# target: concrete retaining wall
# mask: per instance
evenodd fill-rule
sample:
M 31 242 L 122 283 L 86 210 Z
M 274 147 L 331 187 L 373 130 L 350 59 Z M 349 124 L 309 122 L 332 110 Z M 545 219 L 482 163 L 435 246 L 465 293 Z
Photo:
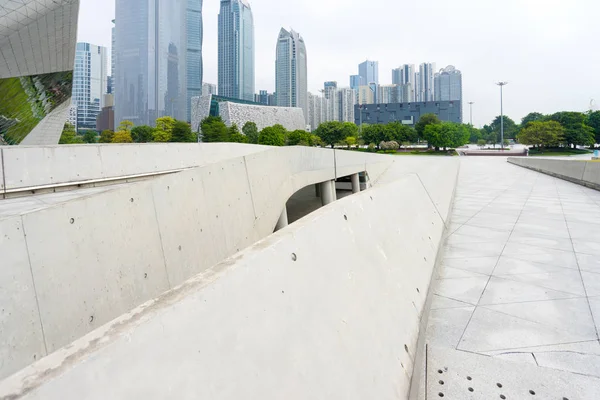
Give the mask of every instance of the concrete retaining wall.
M 600 163 L 589 161 L 573 160 L 555 159 L 533 158 L 509 158 L 507 162 L 566 180 L 598 190 L 600 190 Z
M 0 155 L 3 167 L 3 185 L 0 189 L 8 191 L 22 189 L 35 188 L 46 185 L 53 185 L 147 174 L 176 170 L 204 165 L 265 150 L 266 146 L 258 146 L 230 143 L 198 144 L 188 144 L 171 143 L 167 144 L 130 144 L 47 146 L 42 147 L 10 146 L 0 148 Z
M 421 320 L 444 227 L 443 219 L 436 209 L 449 209 L 450 203 L 434 205 L 421 179 L 415 175 L 407 175 L 392 182 L 341 200 L 319 210 L 212 268 L 207 269 L 182 285 L 105 325 L 0 383 L 0 398 L 22 399 L 162 399 L 166 398 L 255 399 L 406 399 L 409 392 Z M 457 163 L 451 163 L 437 178 L 456 184 Z M 185 265 L 195 256 L 191 253 L 188 259 L 182 258 L 166 268 Z M 197 223 L 193 214 L 183 235 Z M 176 177 L 161 178 L 162 187 Z M 154 242 L 148 242 L 147 248 L 158 246 Z M 232 176 L 237 167 L 232 160 Z M 165 218 L 159 217 L 159 229 Z
M 346 173 L 367 172 L 374 181 L 395 161 L 393 157 L 301 147 L 271 148 L 242 157 L 232 158 L 142 182 L 118 186 L 97 194 L 76 198 L 53 205 L 37 206 L 29 212 L 0 220 L 0 248 L 3 259 L 0 276 L 3 316 L 0 320 L 0 355 L 5 355 L 0 364 L 0 379 L 51 353 L 122 314 L 170 289 L 272 233 L 285 203 L 297 191 L 311 184 L 336 179 L 336 165 Z

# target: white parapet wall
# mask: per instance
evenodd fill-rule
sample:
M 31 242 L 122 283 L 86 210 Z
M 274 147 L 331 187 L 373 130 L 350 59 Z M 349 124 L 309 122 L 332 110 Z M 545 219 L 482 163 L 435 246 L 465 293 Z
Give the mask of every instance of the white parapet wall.
M 593 161 L 575 160 L 537 158 L 509 158 L 507 162 L 517 165 L 566 180 L 598 190 L 600 190 L 600 162 Z
M 233 145 L 228 158 L 221 146 L 192 144 L 166 149 L 160 146 L 68 146 L 64 148 L 20 148 L 18 152 L 4 151 L 4 165 L 11 187 L 22 184 L 27 186 L 133 173 L 190 166 L 196 163 L 200 166 L 140 182 L 103 187 L 98 191 L 78 193 L 74 191 L 50 194 L 51 199 L 38 203 L 35 196 L 0 201 L 0 253 L 3 257 L 0 272 L 0 302 L 4 311 L 0 324 L 0 379 L 51 353 L 126 312 L 174 287 L 271 234 L 288 199 L 297 191 L 312 184 L 333 180 L 344 174 L 367 172 L 371 185 L 395 162 L 395 157 L 303 147 L 278 148 L 246 145 Z M 94 168 L 85 165 L 87 160 L 97 163 Z M 81 170 L 73 169 L 79 162 Z
M 0 398 L 23 399 L 210 399 L 408 399 L 421 320 L 426 311 L 426 301 L 446 219 L 451 200 L 458 171 L 457 159 L 438 172 L 438 178 L 450 194 L 432 202 L 431 190 L 417 174 L 397 174 L 392 182 L 330 204 L 215 266 L 199 271 L 193 261 L 202 251 L 189 252 L 190 245 L 200 248 L 219 245 L 216 237 L 203 239 L 197 217 L 191 212 L 187 222 L 169 221 L 181 229 L 179 240 L 175 236 L 167 247 L 181 245 L 186 255 L 160 266 L 149 267 L 154 257 L 149 254 L 130 264 L 141 280 L 145 270 L 157 275 L 154 285 L 166 285 L 167 276 L 182 284 L 99 328 L 0 383 Z M 227 188 L 215 194 L 214 203 L 222 203 L 222 209 L 240 211 L 220 222 L 203 206 L 207 194 L 175 183 L 175 179 L 190 179 L 217 173 L 218 165 L 162 179 L 158 188 L 145 183 L 139 187 L 150 197 L 165 202 L 154 209 L 170 209 L 156 225 L 177 217 L 176 208 L 197 204 L 196 212 L 215 225 L 237 222 L 236 229 L 245 230 L 241 203 L 229 204 L 218 199 Z M 145 227 L 149 234 L 129 239 L 128 245 L 143 241 L 147 252 L 157 251 L 156 228 Z M 127 192 L 110 199 L 122 208 L 119 215 L 137 214 L 138 201 L 124 205 L 134 193 Z M 223 187 L 238 174 L 236 161 L 231 160 L 231 172 L 221 171 Z M 62 300 L 63 313 L 72 311 L 68 303 L 80 301 L 75 294 Z M 280 179 L 264 178 L 260 186 L 285 186 Z M 197 271 L 192 279 L 182 282 L 182 267 Z M 308 183 L 316 170 L 297 178 L 298 185 Z M 303 154 L 303 162 L 319 163 L 314 155 Z M 72 215 L 66 206 L 56 224 Z M 241 193 L 260 183 L 256 181 L 236 190 Z M 280 156 L 276 152 L 268 155 L 274 164 Z M 268 213 L 266 208 L 256 212 L 260 219 Z M 81 210 L 92 211 L 91 204 L 81 204 Z M 53 280 L 68 279 L 66 272 Z M 75 314 L 65 321 L 80 318 Z M 134 221 L 121 221 L 128 226 Z

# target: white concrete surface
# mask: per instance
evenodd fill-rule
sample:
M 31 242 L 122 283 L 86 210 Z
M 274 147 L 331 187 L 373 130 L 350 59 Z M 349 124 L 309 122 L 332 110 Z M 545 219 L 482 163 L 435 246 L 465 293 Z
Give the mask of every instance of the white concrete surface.
M 316 183 L 334 180 L 337 165 L 347 169 L 344 163 L 353 163 L 355 172 L 367 171 L 374 182 L 395 160 L 392 156 L 377 156 L 355 153 L 344 160 L 335 160 L 338 151 L 302 147 L 268 148 L 253 146 L 238 151 L 249 153 L 246 157 L 232 157 L 217 161 L 225 152 L 208 155 L 208 151 L 219 146 L 191 145 L 187 148 L 175 145 L 170 163 L 194 160 L 189 155 L 201 149 L 212 163 L 141 182 L 0 200 L 0 220 L 14 218 L 22 219 L 23 229 L 18 240 L 26 242 L 27 253 L 14 256 L 29 266 L 36 289 L 38 316 L 44 331 L 43 345 L 50 353 L 148 300 L 179 284 L 272 233 L 287 201 L 298 190 Z M 82 169 L 86 177 L 101 172 L 122 173 L 135 170 L 128 164 L 143 159 L 140 169 L 164 164 L 153 163 L 153 157 L 165 153 L 161 147 L 132 145 L 132 149 L 108 146 L 72 147 L 66 150 L 67 162 L 54 167 L 60 177 L 74 176 L 66 167 L 87 159 L 103 160 L 97 169 Z M 27 311 L 13 306 L 6 310 L 13 318 L 0 321 L 0 329 L 11 337 L 18 337 L 24 328 L 18 317 Z M 64 151 L 52 146 L 23 153 L 3 150 L 4 156 L 12 153 L 14 163 L 27 167 L 30 158 Z M 31 362 L 31 343 L 25 343 L 13 351 Z M 7 284 L 12 280 L 9 270 L 1 285 L 10 287 L 6 297 L 18 297 L 18 289 Z M 21 364 L 15 362 L 0 370 L 2 377 L 14 372 Z M 42 157 L 43 162 L 33 163 L 37 168 L 55 157 Z M 2 345 L 10 352 L 13 345 L 9 341 Z M 42 177 L 36 175 L 33 179 L 44 185 Z M 191 158 L 174 159 L 178 153 Z M 233 146 L 232 154 L 236 154 L 240 146 Z M 94 151 L 102 156 L 94 159 Z M 26 154 L 24 159 L 14 156 Z M 144 158 L 144 149 L 150 152 Z
M 442 392 L 449 398 L 494 398 L 502 393 L 509 399 L 528 398 L 527 390 L 534 390 L 539 398 L 597 399 L 600 395 L 600 348 L 598 332 L 600 327 L 600 261 L 598 254 L 600 239 L 600 192 L 572 183 L 512 165 L 499 158 L 463 158 L 457 191 L 442 263 L 437 275 L 426 338 L 432 359 L 438 358 L 434 366 L 428 361 L 430 378 L 433 369 L 445 367 L 454 374 L 462 375 L 459 384 L 449 387 L 431 379 L 427 382 L 430 399 Z M 468 393 L 464 376 L 468 373 L 479 376 L 472 386 L 477 392 Z M 512 381 L 502 392 L 492 386 L 501 378 Z M 531 364 L 534 369 L 511 362 Z M 486 361 L 489 356 L 499 360 Z M 470 371 L 466 364 L 474 365 Z
M 418 332 L 437 254 L 445 225 L 436 208 L 447 209 L 449 204 L 434 205 L 419 176 L 405 173 L 392 182 L 341 200 L 321 209 L 214 267 L 206 269 L 192 279 L 43 359 L 0 383 L 0 397 L 27 399 L 162 399 L 167 398 L 190 399 L 204 398 L 217 399 L 332 399 L 390 399 L 407 398 L 417 346 Z M 448 182 L 456 182 L 457 163 L 449 164 L 439 179 Z M 161 185 L 174 178 L 161 178 Z M 175 264 L 181 266 L 186 262 L 182 259 Z
M 600 162 L 589 161 L 589 155 L 586 160 L 577 159 L 573 160 L 561 158 L 509 158 L 508 161 L 513 164 L 550 175 L 599 190 L 600 190 Z

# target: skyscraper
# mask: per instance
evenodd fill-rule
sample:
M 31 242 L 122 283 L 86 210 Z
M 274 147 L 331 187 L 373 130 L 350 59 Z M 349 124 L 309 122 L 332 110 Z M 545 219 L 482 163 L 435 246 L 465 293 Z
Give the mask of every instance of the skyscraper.
M 96 116 L 100 113 L 104 101 L 103 97 L 107 90 L 107 81 L 108 75 L 107 56 L 108 50 L 104 47 L 95 45 L 88 43 L 77 43 L 73 76 L 73 82 L 72 103 L 77 109 L 77 125 L 78 129 L 96 129 Z
M 341 122 L 354 122 L 354 106 L 356 103 L 357 95 L 355 90 L 351 88 L 341 88 L 337 91 L 336 95 L 338 102 L 338 110 L 339 114 L 337 120 Z
M 253 16 L 248 0 L 221 0 L 218 24 L 218 89 L 221 96 L 253 101 L 255 92 L 255 56 Z
M 356 91 L 357 91 L 360 86 L 367 84 L 362 78 L 360 75 L 351 75 L 350 78 L 350 87 Z
M 454 66 L 448 66 L 434 75 L 435 101 L 447 101 L 462 100 L 462 76 L 461 71 L 457 70 Z
M 307 66 L 307 58 L 306 47 L 303 39 L 298 33 L 293 30 L 288 31 L 283 28 L 280 31 L 276 48 L 276 86 L 277 104 L 281 107 L 297 107 L 302 108 L 307 124 L 309 120 L 308 115 Z
M 398 85 L 399 85 L 397 89 L 398 102 L 415 102 L 415 70 L 414 65 L 410 64 L 405 64 L 400 67 L 392 70 L 392 83 Z
M 187 98 L 186 103 L 187 115 L 187 121 L 191 122 L 191 98 L 203 95 L 202 94 L 203 66 L 202 50 L 203 36 L 202 7 L 203 0 L 187 0 L 186 19 L 187 31 L 186 29 L 187 39 Z
M 418 90 L 417 94 L 418 96 L 417 101 L 426 102 L 434 100 L 434 76 L 435 64 L 429 63 L 423 63 L 419 65 L 418 82 Z
M 363 82 L 363 85 L 367 85 L 373 83 L 379 84 L 378 71 L 378 61 L 371 61 L 367 60 L 359 65 L 359 74 L 362 78 Z
M 216 96 L 217 92 L 217 87 L 215 84 L 207 83 L 203 83 L 202 86 L 202 96 L 205 96 L 215 94 Z
M 147 124 L 153 125 L 156 119 L 163 116 L 170 116 L 184 121 L 187 116 L 187 54 L 187 20 L 186 15 L 188 0 L 116 0 L 115 43 L 115 126 L 124 120 L 130 120 L 137 125 Z

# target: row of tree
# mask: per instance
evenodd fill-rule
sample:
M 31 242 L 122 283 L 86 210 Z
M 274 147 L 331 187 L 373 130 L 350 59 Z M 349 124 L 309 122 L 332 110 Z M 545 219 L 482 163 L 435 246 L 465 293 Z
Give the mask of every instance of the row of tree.
M 524 117 L 519 125 L 510 118 L 504 115 L 504 138 L 516 140 L 523 144 L 533 145 L 543 147 L 549 147 L 561 145 L 570 146 L 592 146 L 600 142 L 600 111 L 586 113 L 576 112 L 559 112 L 547 115 L 536 112 L 532 112 Z M 473 129 L 470 139 L 471 143 L 477 143 L 483 141 L 490 143 L 498 143 L 500 138 L 501 124 L 501 117 L 497 116 L 491 124 L 485 126 L 480 130 Z M 529 125 L 536 123 L 533 127 Z
M 116 131 L 108 130 L 103 131 L 99 136 L 92 130 L 85 131 L 80 134 L 77 134 L 73 125 L 66 123 L 63 130 L 59 143 L 60 144 L 97 143 L 139 143 L 162 142 L 197 142 L 197 135 L 193 133 L 189 124 L 183 121 L 176 120 L 171 117 L 161 117 L 156 120 L 156 127 L 144 125 L 136 126 L 130 121 L 122 121 Z

